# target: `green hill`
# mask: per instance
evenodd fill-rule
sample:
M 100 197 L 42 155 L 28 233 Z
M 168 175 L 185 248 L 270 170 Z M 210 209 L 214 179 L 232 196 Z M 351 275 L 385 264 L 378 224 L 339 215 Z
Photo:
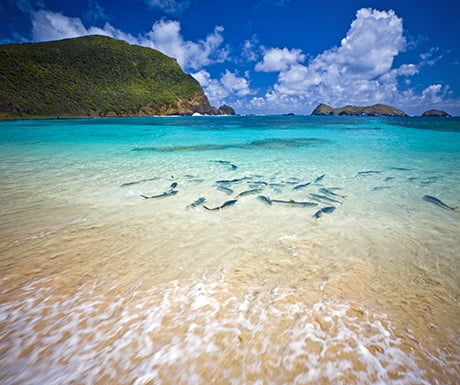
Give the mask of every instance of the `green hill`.
M 132 45 L 125 42 L 102 36 L 89 36 L 79 38 L 43 43 L 0 45 L 0 117 L 111 116 L 184 114 L 192 114 L 196 112 L 204 114 L 215 114 L 221 112 L 210 105 L 198 82 L 190 75 L 185 74 L 175 60 L 153 49 Z

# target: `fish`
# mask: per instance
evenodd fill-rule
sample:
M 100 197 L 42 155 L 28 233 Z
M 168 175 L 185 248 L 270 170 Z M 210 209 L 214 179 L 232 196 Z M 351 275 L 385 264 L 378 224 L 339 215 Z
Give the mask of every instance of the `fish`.
M 257 198 L 268 205 L 272 205 L 272 202 L 270 198 L 266 196 L 262 195 L 259 195 Z
M 346 196 L 338 194 L 327 188 L 323 187 L 322 189 L 321 187 L 319 191 L 325 194 L 342 198 L 345 198 Z
M 371 190 L 374 191 L 380 191 L 385 189 L 389 189 L 391 187 L 387 186 L 378 186 L 376 187 L 375 187 Z
M 229 165 L 231 170 L 236 170 L 238 168 L 237 165 L 236 165 L 229 161 L 221 160 L 213 160 L 215 161 L 210 161 L 213 162 L 218 163 L 226 165 Z
M 240 192 L 237 196 L 238 197 L 244 196 L 246 195 L 255 194 L 260 192 L 264 189 L 261 187 L 257 188 L 256 188 Z
M 295 205 L 298 206 L 309 207 L 316 206 L 319 204 L 315 202 L 304 201 L 286 200 L 282 200 L 274 199 L 270 201 L 276 203 Z
M 248 177 L 241 177 L 243 178 L 227 179 L 221 180 L 217 180 L 216 183 L 221 184 L 235 183 L 243 181 L 249 179 Z
M 298 190 L 306 187 L 310 185 L 312 183 L 310 182 L 306 182 L 308 183 L 300 184 L 299 184 L 294 187 L 293 186 L 293 190 Z
M 297 184 L 299 181 L 299 179 L 294 177 L 291 177 L 286 180 L 283 180 L 282 183 L 285 184 Z
M 430 202 L 442 208 L 451 210 L 455 211 L 459 208 L 457 207 L 453 207 L 449 206 L 443 202 L 439 199 L 433 196 L 429 195 L 424 195 L 423 198 L 425 201 Z
M 327 206 L 322 208 L 316 212 L 315 211 L 314 217 L 317 219 L 319 219 L 323 213 L 331 213 L 337 208 L 333 206 Z
M 206 209 L 212 211 L 219 210 L 226 207 L 233 205 L 237 203 L 237 200 L 235 199 L 231 200 L 229 200 L 225 202 L 221 205 L 213 208 L 210 208 L 204 205 L 202 206 Z
M 382 171 L 369 170 L 367 171 L 361 171 L 357 173 L 357 176 L 363 176 L 375 174 L 381 173 Z
M 217 189 L 226 193 L 229 195 L 233 194 L 235 192 L 230 188 L 226 186 L 220 185 L 217 188 Z
M 153 178 L 148 178 L 137 181 L 134 181 L 121 184 L 120 187 L 126 187 L 142 183 L 150 181 L 157 180 L 160 178 L 158 177 L 151 177 Z
M 203 197 L 201 197 L 199 198 L 195 201 L 188 205 L 187 208 L 194 208 L 200 205 L 205 202 L 206 199 Z
M 389 176 L 391 177 L 387 177 L 383 180 L 386 182 L 390 181 L 396 178 L 394 177 Z
M 141 194 L 142 197 L 146 199 L 159 198 L 167 197 L 173 195 L 177 194 L 178 192 L 178 190 L 170 190 L 161 194 L 148 196 L 143 194 Z
M 322 180 L 325 176 L 325 174 L 322 175 L 318 177 L 314 180 L 314 183 L 317 183 Z
M 339 203 L 341 203 L 337 200 L 332 198 L 325 195 L 323 195 L 311 193 L 310 196 L 317 200 L 321 200 L 330 202 Z
M 412 170 L 408 168 L 398 167 L 386 167 L 391 170 L 402 171 L 410 171 Z
M 178 184 L 177 182 L 173 182 L 170 186 L 171 191 L 172 190 L 176 188 Z

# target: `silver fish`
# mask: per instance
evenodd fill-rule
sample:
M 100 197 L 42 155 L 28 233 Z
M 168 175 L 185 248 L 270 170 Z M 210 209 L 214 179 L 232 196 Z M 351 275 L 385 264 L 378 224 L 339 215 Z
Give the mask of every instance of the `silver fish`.
M 337 203 L 341 203 L 337 200 L 332 198 L 325 195 L 323 195 L 311 193 L 310 196 L 317 200 L 320 200 Z
M 189 205 L 188 204 L 187 208 L 194 208 L 200 205 L 205 202 L 206 199 L 204 197 L 200 197 L 200 198 L 193 202 Z
M 317 219 L 319 219 L 323 213 L 329 213 L 333 212 L 336 208 L 333 206 L 327 206 L 322 208 L 315 213 L 314 216 Z
M 179 192 L 176 190 L 170 190 L 168 191 L 157 195 L 153 195 L 149 196 L 147 195 L 141 194 L 142 197 L 146 199 L 159 198 L 167 197 L 173 195 L 177 194 Z
M 221 205 L 213 208 L 210 208 L 204 205 L 203 207 L 208 210 L 212 211 L 216 210 L 220 210 L 221 209 L 235 204 L 238 201 L 235 199 L 233 200 L 229 200 L 225 202 Z
M 459 208 L 456 208 L 449 206 L 443 202 L 439 199 L 433 196 L 429 195 L 424 195 L 423 198 L 425 201 L 430 202 L 442 208 L 452 210 L 456 210 Z

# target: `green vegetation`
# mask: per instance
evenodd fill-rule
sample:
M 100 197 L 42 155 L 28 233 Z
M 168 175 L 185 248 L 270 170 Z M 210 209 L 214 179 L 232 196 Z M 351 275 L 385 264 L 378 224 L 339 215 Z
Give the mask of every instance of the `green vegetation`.
M 52 42 L 8 45 L 0 45 L 0 117 L 77 116 L 91 116 L 184 113 L 198 112 L 205 113 L 211 108 L 198 82 L 190 75 L 185 74 L 175 60 L 153 49 L 133 45 L 104 36 L 89 36 Z

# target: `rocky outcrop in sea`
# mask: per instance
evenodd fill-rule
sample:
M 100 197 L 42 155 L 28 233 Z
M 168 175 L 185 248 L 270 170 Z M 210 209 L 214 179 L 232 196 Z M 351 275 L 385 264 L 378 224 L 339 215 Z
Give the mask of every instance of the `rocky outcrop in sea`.
M 338 108 L 334 108 L 326 104 L 320 104 L 313 110 L 312 115 L 335 116 L 407 116 L 407 114 L 401 110 L 394 107 L 383 104 L 377 104 L 370 106 L 357 106 L 349 105 L 342 107 Z
M 451 115 L 444 111 L 435 109 L 431 109 L 431 110 L 426 111 L 420 116 L 425 117 L 451 117 Z

